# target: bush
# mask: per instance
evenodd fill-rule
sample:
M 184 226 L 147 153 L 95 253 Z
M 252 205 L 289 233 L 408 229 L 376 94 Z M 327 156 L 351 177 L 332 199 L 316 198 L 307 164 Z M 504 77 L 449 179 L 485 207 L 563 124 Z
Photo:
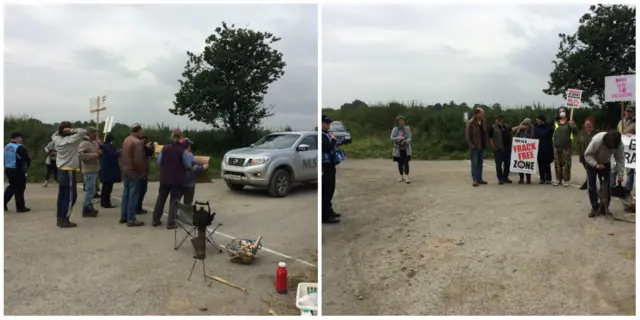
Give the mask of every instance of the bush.
M 512 126 L 519 124 L 526 118 L 534 120 L 541 114 L 545 114 L 548 121 L 552 121 L 557 113 L 557 108 L 538 105 L 503 109 L 499 103 L 489 106 L 477 104 L 471 107 L 464 103 L 458 105 L 454 102 L 425 106 L 418 103 L 404 104 L 396 102 L 384 103 L 369 106 L 361 101 L 357 100 L 352 103 L 345 104 L 339 109 L 324 109 L 322 113 L 333 119 L 344 123 L 349 129 L 353 140 L 351 144 L 344 146 L 345 152 L 352 158 L 391 158 L 392 146 L 390 139 L 390 134 L 395 124 L 395 117 L 402 115 L 412 131 L 412 158 L 430 160 L 459 160 L 468 158 L 468 149 L 465 139 L 465 123 L 462 118 L 465 111 L 472 118 L 474 108 L 480 107 L 485 110 L 487 123 L 492 123 L 498 115 L 503 115 L 506 123 Z M 619 108 L 610 110 L 582 108 L 574 110 L 573 120 L 580 126 L 588 116 L 595 116 L 596 128 L 604 130 L 613 128 L 620 118 Z M 488 157 L 492 157 L 492 152 L 487 152 Z
M 45 175 L 45 161 L 46 155 L 44 151 L 45 146 L 51 141 L 51 137 L 57 128 L 58 123 L 48 124 L 36 119 L 26 116 L 16 116 L 8 115 L 4 121 L 4 144 L 9 143 L 11 132 L 18 132 L 22 134 L 25 146 L 32 160 L 28 175 L 28 182 L 43 182 Z M 221 159 L 226 151 L 247 145 L 249 142 L 256 141 L 263 136 L 271 132 L 267 130 L 262 130 L 245 134 L 240 142 L 234 141 L 231 134 L 223 130 L 183 130 L 183 135 L 194 141 L 192 148 L 194 155 L 211 156 L 209 173 L 211 177 L 219 177 L 220 173 Z M 150 140 L 163 144 L 167 143 L 172 130 L 168 125 L 159 124 L 152 128 L 144 127 L 144 133 Z M 115 138 L 115 144 L 118 149 L 131 130 L 129 126 L 121 124 L 115 124 L 111 132 Z M 155 161 L 151 161 L 149 180 L 154 181 L 159 179 L 159 172 Z M 95 122 L 81 122 L 77 121 L 71 125 L 75 128 L 87 128 L 96 126 Z M 100 128 L 105 128 L 102 122 Z

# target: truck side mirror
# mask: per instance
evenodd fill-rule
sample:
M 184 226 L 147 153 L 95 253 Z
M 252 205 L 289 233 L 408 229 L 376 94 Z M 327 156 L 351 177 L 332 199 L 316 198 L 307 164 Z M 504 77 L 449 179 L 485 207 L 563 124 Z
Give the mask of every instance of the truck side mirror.
M 310 147 L 309 145 L 305 144 L 301 144 L 297 147 L 297 151 L 308 151 Z

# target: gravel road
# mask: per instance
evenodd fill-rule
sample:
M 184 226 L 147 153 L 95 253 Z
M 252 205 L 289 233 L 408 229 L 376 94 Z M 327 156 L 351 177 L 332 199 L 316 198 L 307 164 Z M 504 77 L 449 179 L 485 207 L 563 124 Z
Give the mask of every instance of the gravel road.
M 27 203 L 34 211 L 17 215 L 12 201 L 4 217 L 5 238 L 4 307 L 5 315 L 269 315 L 269 308 L 279 314 L 300 315 L 295 305 L 295 294 L 298 282 L 317 282 L 317 187 L 298 189 L 286 198 L 277 199 L 268 197 L 262 192 L 250 189 L 240 193 L 229 192 L 222 182 L 198 185 L 195 198 L 202 201 L 210 200 L 217 214 L 216 221 L 224 224 L 218 230 L 224 234 L 213 237 L 218 243 L 226 244 L 231 241 L 230 237 L 255 238 L 262 235 L 265 248 L 251 266 L 230 263 L 227 253 L 219 253 L 209 246 L 205 263 L 207 274 L 216 276 L 248 289 L 248 294 L 216 282 L 210 288 L 204 279 L 201 264 L 197 264 L 191 280 L 187 280 L 193 261 L 193 250 L 189 242 L 177 251 L 173 250 L 174 230 L 150 227 L 151 213 L 138 217 L 148 225 L 138 228 L 130 228 L 118 224 L 120 214 L 119 199 L 114 201 L 119 207 L 114 209 L 101 209 L 98 218 L 80 218 L 81 199 L 76 206 L 72 218 L 79 226 L 74 229 L 60 229 L 55 226 L 55 214 L 56 188 L 30 184 L 27 189 Z M 289 292 L 286 296 L 275 293 L 274 285 L 276 268 L 279 261 L 287 261 L 289 272 Z M 158 183 L 150 183 L 145 205 L 150 208 L 156 202 Z M 113 195 L 120 198 L 121 186 L 117 185 Z
M 587 218 L 589 207 L 587 193 L 574 187 L 567 188 L 539 185 L 535 176 L 533 185 L 498 185 L 493 167 L 485 167 L 484 177 L 490 184 L 475 188 L 471 186 L 469 161 L 411 161 L 411 185 L 397 183 L 397 168 L 391 160 L 350 160 L 339 166 L 334 204 L 336 211 L 343 213 L 342 223 L 337 225 L 323 225 L 323 314 L 328 315 L 635 315 L 635 224 Z M 586 176 L 582 167 L 573 167 L 574 183 L 580 185 Z M 623 215 L 621 203 L 614 201 L 612 213 Z

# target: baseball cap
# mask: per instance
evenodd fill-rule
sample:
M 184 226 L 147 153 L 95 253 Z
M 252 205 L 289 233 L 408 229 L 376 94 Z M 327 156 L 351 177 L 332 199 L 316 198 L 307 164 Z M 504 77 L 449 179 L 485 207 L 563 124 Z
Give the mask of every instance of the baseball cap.
M 11 135 L 11 139 L 23 138 L 22 137 L 22 135 L 18 132 L 13 132 Z
M 193 141 L 187 138 L 183 138 L 179 140 L 180 144 L 182 144 L 186 146 L 193 145 L 194 143 Z
M 325 123 L 329 123 L 329 124 L 334 121 L 327 116 L 326 115 L 322 115 L 322 122 Z

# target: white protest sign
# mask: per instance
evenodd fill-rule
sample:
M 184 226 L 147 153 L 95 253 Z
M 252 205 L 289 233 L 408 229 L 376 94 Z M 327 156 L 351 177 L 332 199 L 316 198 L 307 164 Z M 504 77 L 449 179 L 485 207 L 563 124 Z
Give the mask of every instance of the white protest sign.
M 104 132 L 105 135 L 109 133 L 115 124 L 113 116 L 109 116 L 105 119 Z
M 566 107 L 573 108 L 579 108 L 581 104 L 581 102 L 582 90 L 574 89 L 568 89 L 566 95 L 567 95 L 566 102 Z
M 624 146 L 624 150 L 625 168 L 629 168 L 636 169 L 636 139 L 635 135 L 628 137 L 630 136 L 622 135 L 622 142 Z M 615 165 L 615 159 L 612 155 L 611 160 L 612 166 Z
M 513 172 L 531 174 L 536 174 L 537 170 L 537 165 L 538 145 L 539 141 L 538 139 L 518 138 L 513 138 L 511 154 L 511 158 L 510 171 Z
M 635 101 L 635 75 L 622 75 L 620 76 L 615 76 L 605 77 L 605 102 L 633 101 Z
M 463 116 L 463 120 L 464 122 L 468 122 L 469 118 L 469 116 L 468 112 L 464 112 Z

